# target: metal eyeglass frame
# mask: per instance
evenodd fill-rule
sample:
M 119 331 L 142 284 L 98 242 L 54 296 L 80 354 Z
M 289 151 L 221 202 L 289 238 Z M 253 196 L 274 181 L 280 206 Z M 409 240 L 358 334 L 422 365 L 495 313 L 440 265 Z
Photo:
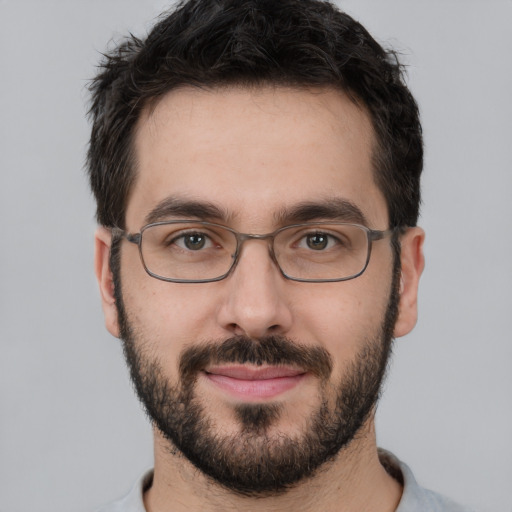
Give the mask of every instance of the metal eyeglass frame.
M 178 283 L 203 283 L 220 281 L 228 277 L 237 265 L 241 251 L 243 243 L 249 239 L 262 240 L 270 239 L 269 248 L 269 253 L 272 260 L 285 278 L 293 281 L 318 283 L 327 282 L 339 282 L 354 279 L 363 274 L 369 264 L 373 242 L 386 238 L 401 230 L 401 226 L 382 231 L 374 230 L 360 224 L 334 221 L 292 224 L 282 227 L 270 233 L 260 234 L 241 233 L 224 225 L 192 219 L 183 219 L 150 223 L 142 227 L 139 233 L 129 233 L 122 229 L 115 227 L 111 228 L 112 236 L 121 237 L 138 246 L 140 258 L 143 266 L 148 275 L 162 281 Z M 202 279 L 189 279 L 167 278 L 154 273 L 146 266 L 142 251 L 142 237 L 145 230 L 154 226 L 180 224 L 182 223 L 192 223 L 200 226 L 221 228 L 230 232 L 235 236 L 237 245 L 235 252 L 232 257 L 233 261 L 229 269 L 222 275 L 214 278 Z M 281 232 L 290 228 L 322 226 L 328 225 L 344 225 L 358 227 L 367 233 L 367 258 L 361 271 L 354 275 L 342 278 L 310 279 L 291 277 L 284 272 L 276 258 L 274 251 L 274 239 Z

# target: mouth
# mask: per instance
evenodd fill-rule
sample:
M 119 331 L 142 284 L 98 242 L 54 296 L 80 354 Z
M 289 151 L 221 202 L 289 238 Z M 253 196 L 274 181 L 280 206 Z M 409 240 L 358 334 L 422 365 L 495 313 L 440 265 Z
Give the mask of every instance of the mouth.
M 246 402 L 255 402 L 276 397 L 298 386 L 308 373 L 303 370 L 295 368 L 275 366 L 259 367 L 240 365 L 207 367 L 202 373 L 211 384 L 238 400 Z

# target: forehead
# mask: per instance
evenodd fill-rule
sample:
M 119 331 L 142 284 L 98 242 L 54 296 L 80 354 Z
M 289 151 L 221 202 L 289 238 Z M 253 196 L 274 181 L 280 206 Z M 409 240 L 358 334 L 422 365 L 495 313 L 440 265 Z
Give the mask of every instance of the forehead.
M 342 200 L 350 202 L 359 208 L 373 228 L 387 228 L 387 213 L 384 198 L 374 182 L 372 168 L 373 131 L 367 114 L 345 95 L 338 91 L 322 89 L 311 90 L 279 87 L 259 88 L 226 88 L 207 90 L 184 88 L 170 92 L 142 114 L 135 136 L 136 177 L 127 206 L 127 226 L 131 229 L 140 228 L 152 210 L 167 199 L 214 204 L 226 219 L 244 229 L 273 229 L 276 217 L 284 210 L 292 209 L 302 203 L 318 203 Z

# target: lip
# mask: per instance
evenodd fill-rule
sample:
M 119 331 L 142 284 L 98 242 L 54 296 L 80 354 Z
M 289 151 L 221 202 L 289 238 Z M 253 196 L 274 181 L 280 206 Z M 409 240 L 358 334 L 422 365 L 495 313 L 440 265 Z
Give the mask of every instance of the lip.
M 235 398 L 243 401 L 250 402 L 259 401 L 276 397 L 281 394 L 297 386 L 307 374 L 303 370 L 294 368 L 273 366 L 263 367 L 254 367 L 242 365 L 231 365 L 227 366 L 222 366 L 210 367 L 204 370 L 204 374 L 211 383 Z

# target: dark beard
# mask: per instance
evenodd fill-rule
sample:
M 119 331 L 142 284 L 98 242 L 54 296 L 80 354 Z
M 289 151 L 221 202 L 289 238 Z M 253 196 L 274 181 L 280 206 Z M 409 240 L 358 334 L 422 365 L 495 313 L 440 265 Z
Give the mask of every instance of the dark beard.
M 301 345 L 279 336 L 271 336 L 255 340 L 243 337 L 230 338 L 221 343 L 215 342 L 188 347 L 180 356 L 178 385 L 172 386 L 156 360 L 150 358 L 141 347 L 143 339 L 135 334 L 124 310 L 118 274 L 115 280 L 116 297 L 125 355 L 136 391 L 150 418 L 170 443 L 172 451 L 177 449 L 199 470 L 229 490 L 247 496 L 261 496 L 281 494 L 298 482 L 314 475 L 317 470 L 334 459 L 355 437 L 373 410 L 378 400 L 391 349 L 392 337 L 398 309 L 399 260 L 395 260 L 391 292 L 386 312 L 378 333 L 371 339 L 367 339 L 337 385 L 328 382 L 332 367 L 331 356 L 322 348 Z M 232 363 L 285 364 L 298 366 L 319 377 L 321 399 L 317 409 L 308 420 L 301 436 L 269 435 L 268 428 L 280 417 L 282 406 L 275 403 L 238 405 L 234 410 L 241 427 L 237 435 L 223 435 L 212 427 L 212 422 L 194 392 L 198 372 L 209 363 Z M 335 404 L 327 402 L 327 389 L 333 385 L 336 395 Z

